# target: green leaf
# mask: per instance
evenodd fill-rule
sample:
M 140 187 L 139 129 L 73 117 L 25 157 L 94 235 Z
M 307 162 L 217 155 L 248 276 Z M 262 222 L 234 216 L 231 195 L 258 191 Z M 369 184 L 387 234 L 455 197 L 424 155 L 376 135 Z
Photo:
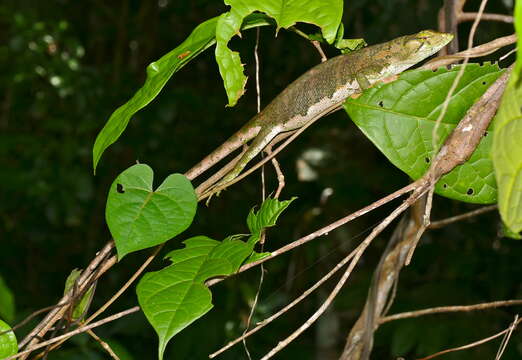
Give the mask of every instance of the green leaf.
M 267 0 L 263 1 L 255 0 L 225 0 L 225 4 L 230 5 L 232 10 L 221 15 L 216 26 L 216 48 L 215 53 L 221 75 L 223 79 L 229 102 L 227 106 L 234 106 L 243 93 L 247 78 L 243 73 L 243 66 L 238 52 L 231 51 L 227 45 L 233 36 L 239 35 L 241 26 L 246 16 L 256 11 L 262 12 L 275 19 L 278 29 L 291 27 L 297 22 L 304 22 L 314 24 L 321 28 L 324 38 L 330 43 L 334 42 L 342 16 L 343 0 Z
M 98 135 L 93 148 L 93 168 L 95 172 L 98 163 L 105 149 L 117 140 L 126 128 L 132 116 L 151 102 L 159 93 L 171 77 L 184 66 L 198 55 L 210 47 L 215 44 L 215 33 L 218 17 L 214 17 L 202 23 L 196 27 L 183 43 L 156 61 L 148 65 L 147 70 L 147 77 L 144 84 L 134 95 L 131 99 L 121 106 L 114 112 Z M 266 16 L 259 14 L 255 14 L 246 18 L 242 28 L 245 29 L 260 26 L 270 25 L 272 22 Z
M 0 358 L 2 359 L 17 354 L 18 350 L 18 346 L 16 337 L 13 331 L 9 331 L 0 336 Z M 7 331 L 12 329 L 8 324 L 1 320 L 0 321 L 0 333 Z
M 211 302 L 212 294 L 203 282 L 212 277 L 230 275 L 236 271 L 244 260 L 252 251 L 253 246 L 242 241 L 231 238 L 222 242 L 217 241 L 204 236 L 197 236 L 184 241 L 185 248 L 172 251 L 166 256 L 173 264 L 159 271 L 145 274 L 138 284 L 137 289 L 138 300 L 145 315 L 158 334 L 159 340 L 159 359 L 163 359 L 163 354 L 168 341 L 186 327 L 209 311 L 213 306 Z
M 194 217 L 197 205 L 197 197 L 189 180 L 181 174 L 170 174 L 156 190 L 152 189 L 153 171 L 149 166 L 144 164 L 138 164 L 129 168 L 120 174 L 113 183 L 109 192 L 106 208 L 106 220 L 115 242 L 119 258 L 120 259 L 129 253 L 163 243 L 187 229 Z
M 337 49 L 340 49 L 343 54 L 355 51 L 367 46 L 366 40 L 360 38 L 358 39 L 344 39 L 344 25 L 341 23 L 338 30 L 334 44 Z
M 522 54 L 520 40 L 518 46 L 516 65 L 511 75 L 502 99 L 501 105 L 495 118 L 495 132 L 493 140 L 492 156 L 498 187 L 499 197 L 498 202 L 500 214 L 505 225 L 509 228 L 510 232 L 516 234 L 522 231 L 522 117 Z M 518 0 L 515 8 L 516 28 L 519 40 L 522 33 L 522 1 Z
M 4 319 L 9 322 L 14 321 L 15 311 L 15 307 L 14 296 L 12 292 L 7 285 L 0 275 L 0 317 Z
M 94 291 L 94 286 L 91 287 L 82 297 L 76 304 L 72 313 L 71 319 L 69 320 L 75 321 L 79 319 L 84 316 L 91 303 L 92 298 Z M 76 281 L 81 274 L 81 270 L 77 269 L 73 269 L 66 279 L 64 290 L 64 294 L 70 291 L 73 287 Z
M 166 257 L 171 261 L 171 265 L 159 271 L 145 274 L 138 284 L 137 289 L 138 300 L 145 315 L 159 336 L 159 360 L 163 359 L 165 348 L 170 339 L 186 327 L 209 311 L 212 307 L 212 295 L 205 283 L 208 279 L 219 276 L 227 276 L 235 273 L 246 260 L 258 259 L 268 256 L 268 252 L 259 254 L 252 251 L 263 229 L 270 226 L 274 226 L 278 217 L 295 198 L 283 202 L 273 199 L 265 200 L 257 213 L 251 210 L 247 221 L 249 229 L 253 232 L 247 242 L 240 240 L 248 235 L 231 235 L 220 242 L 204 236 L 197 236 L 184 241 L 185 247 L 168 253 Z
M 259 211 L 255 212 L 254 207 L 250 212 L 247 218 L 247 225 L 251 233 L 248 243 L 257 243 L 259 240 L 262 232 L 265 228 L 275 226 L 277 220 L 280 215 L 296 198 L 295 196 L 289 200 L 281 201 L 271 198 L 267 198 L 262 204 Z
M 355 123 L 361 130 L 393 164 L 414 179 L 422 177 L 429 167 L 433 155 L 432 142 L 432 132 L 446 96 L 460 68 L 455 67 L 450 70 L 443 68 L 436 71 L 424 70 L 414 70 L 403 73 L 397 81 L 372 88 L 365 92 L 357 99 L 348 99 L 345 103 L 345 109 Z M 472 203 L 495 203 L 497 196 L 496 185 L 490 153 L 494 129 L 492 124 L 469 160 L 446 175 L 436 184 L 435 192 L 443 196 Z M 466 68 L 457 88 L 451 99 L 446 114 L 439 127 L 438 134 L 439 143 L 443 142 L 471 106 L 503 72 L 496 65 L 486 64 L 469 64 Z

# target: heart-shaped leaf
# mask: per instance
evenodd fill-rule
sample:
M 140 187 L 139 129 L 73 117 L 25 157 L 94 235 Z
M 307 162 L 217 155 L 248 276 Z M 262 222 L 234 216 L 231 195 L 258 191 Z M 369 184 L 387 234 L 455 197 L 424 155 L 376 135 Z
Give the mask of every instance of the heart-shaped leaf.
M 138 164 L 129 168 L 120 174 L 113 183 L 109 192 L 106 209 L 106 220 L 115 242 L 118 253 L 119 259 L 132 252 L 160 244 L 172 238 L 188 228 L 192 221 L 196 211 L 197 203 L 197 197 L 189 180 L 181 174 L 170 174 L 157 189 L 153 191 L 153 171 L 148 165 Z
M 15 334 L 11 331 L 11 327 L 6 323 L 0 319 L 0 333 L 7 331 L 9 331 L 0 336 L 0 359 L 3 359 L 18 353 L 18 347 L 17 340 Z
M 414 179 L 420 178 L 428 170 L 433 155 L 432 140 L 432 132 L 446 96 L 459 70 L 459 66 L 451 69 L 441 68 L 436 71 L 424 70 L 414 70 L 403 73 L 397 81 L 371 88 L 356 99 L 348 99 L 345 103 L 345 109 L 355 123 L 391 162 Z M 473 203 L 492 203 L 496 201 L 497 192 L 490 152 L 494 129 L 493 124 L 484 135 L 479 145 L 469 160 L 441 178 L 434 190 L 439 194 L 450 198 Z M 457 88 L 450 101 L 446 114 L 439 127 L 438 136 L 439 144 L 444 141 L 472 105 L 503 72 L 496 65 L 486 64 L 469 64 L 466 68 Z

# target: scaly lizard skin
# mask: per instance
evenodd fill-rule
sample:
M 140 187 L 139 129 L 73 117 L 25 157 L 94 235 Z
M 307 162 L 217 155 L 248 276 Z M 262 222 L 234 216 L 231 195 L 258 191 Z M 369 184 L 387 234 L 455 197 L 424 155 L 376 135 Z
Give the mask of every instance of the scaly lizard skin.
M 400 73 L 437 52 L 453 39 L 453 35 L 429 30 L 425 30 L 415 34 L 400 37 L 384 43 L 367 47 L 348 54 L 337 56 L 312 68 L 289 85 L 270 103 L 224 143 L 185 174 L 191 180 L 199 175 L 250 140 L 254 139 L 233 169 L 206 193 L 211 193 L 222 189 L 242 171 L 247 164 L 257 155 L 279 134 L 297 129 L 341 107 L 347 97 L 361 92 L 379 81 Z

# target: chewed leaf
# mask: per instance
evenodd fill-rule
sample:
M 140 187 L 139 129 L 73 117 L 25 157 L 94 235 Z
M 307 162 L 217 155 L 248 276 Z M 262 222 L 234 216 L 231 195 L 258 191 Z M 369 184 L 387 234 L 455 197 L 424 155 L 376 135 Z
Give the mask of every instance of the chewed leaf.
M 186 229 L 191 223 L 195 214 L 197 205 L 197 197 L 189 180 L 181 174 L 170 174 L 157 189 L 153 191 L 153 171 L 148 165 L 138 164 L 129 168 L 120 174 L 113 183 L 109 192 L 106 209 L 106 220 L 115 242 L 118 253 L 119 259 L 123 258 L 128 253 L 160 244 L 174 237 Z
M 243 93 L 247 78 L 243 73 L 243 67 L 238 53 L 229 49 L 227 45 L 233 36 L 237 35 L 246 16 L 254 12 L 259 11 L 266 14 L 275 20 L 278 28 L 287 28 L 299 22 L 314 24 L 322 29 L 323 36 L 330 44 L 336 40 L 337 31 L 342 18 L 343 2 L 339 0 L 278 0 L 270 1 L 248 0 L 225 0 L 226 4 L 231 6 L 231 10 L 221 15 L 216 26 L 216 57 L 221 75 L 223 79 L 229 102 L 228 106 L 234 106 Z
M 355 123 L 361 130 L 393 164 L 414 179 L 421 178 L 429 167 L 433 156 L 432 139 L 432 132 L 446 96 L 460 68 L 455 67 L 450 70 L 442 68 L 434 72 L 427 70 L 414 70 L 403 73 L 397 81 L 372 88 L 366 91 L 358 99 L 348 99 L 345 103 L 345 109 Z M 436 193 L 450 198 L 473 203 L 492 203 L 496 201 L 497 191 L 490 152 L 495 125 L 491 125 L 476 150 L 468 161 L 440 179 L 436 187 Z M 498 66 L 489 64 L 469 64 L 466 68 L 457 88 L 451 99 L 446 113 L 438 130 L 438 138 L 441 144 L 473 104 L 502 73 Z

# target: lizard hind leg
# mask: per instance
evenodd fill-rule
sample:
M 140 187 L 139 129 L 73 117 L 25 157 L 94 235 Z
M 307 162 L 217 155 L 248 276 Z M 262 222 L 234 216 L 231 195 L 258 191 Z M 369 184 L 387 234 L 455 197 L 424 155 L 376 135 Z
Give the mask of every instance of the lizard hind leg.
M 236 164 L 233 169 L 229 172 L 219 181 L 206 191 L 206 195 L 212 196 L 215 193 L 219 194 L 219 192 L 227 187 L 231 181 L 235 179 L 243 170 L 249 162 L 257 156 L 278 134 L 282 132 L 282 129 L 278 126 L 270 126 L 266 128 L 263 128 L 248 147 L 246 151 Z

